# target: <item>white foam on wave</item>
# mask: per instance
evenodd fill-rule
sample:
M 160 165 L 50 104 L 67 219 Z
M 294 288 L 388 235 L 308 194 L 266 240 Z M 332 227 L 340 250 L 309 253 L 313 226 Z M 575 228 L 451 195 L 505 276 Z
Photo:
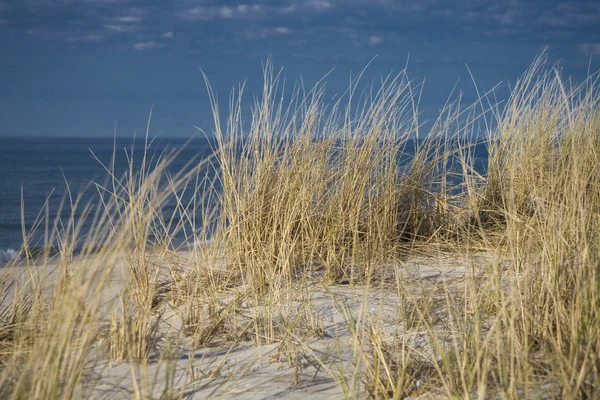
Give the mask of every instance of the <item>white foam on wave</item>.
M 0 263 L 5 263 L 17 258 L 18 252 L 13 249 L 9 248 L 7 249 L 0 249 Z

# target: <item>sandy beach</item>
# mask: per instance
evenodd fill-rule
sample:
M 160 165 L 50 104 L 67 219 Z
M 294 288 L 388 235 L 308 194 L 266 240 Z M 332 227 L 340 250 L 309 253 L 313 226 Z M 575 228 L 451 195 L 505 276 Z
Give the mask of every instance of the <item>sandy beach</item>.
M 206 398 L 289 399 L 311 398 L 334 399 L 344 397 L 344 390 L 360 395 L 359 382 L 352 382 L 357 364 L 370 361 L 356 353 L 356 341 L 367 335 L 371 326 L 377 326 L 383 340 L 391 342 L 400 338 L 419 350 L 425 359 L 431 356 L 432 345 L 428 330 L 420 324 L 414 308 L 415 300 L 425 293 L 430 295 L 431 302 L 425 306 L 432 315 L 439 313 L 433 326 L 441 332 L 444 328 L 440 323 L 447 318 L 435 304 L 444 303 L 444 293 L 464 290 L 466 275 L 477 274 L 500 261 L 486 252 L 466 256 L 443 254 L 431 257 L 416 257 L 379 267 L 387 272 L 380 282 L 368 286 L 356 285 L 325 286 L 316 281 L 307 280 L 290 289 L 273 309 L 245 304 L 236 309 L 236 318 L 226 322 L 229 326 L 223 326 L 223 334 L 198 347 L 184 332 L 182 309 L 169 300 L 160 305 L 160 326 L 154 333 L 159 339 L 149 353 L 145 363 L 106 360 L 101 350 L 105 339 L 101 336 L 91 347 L 85 377 L 92 387 L 85 397 L 101 399 L 130 399 L 142 386 L 145 396 L 158 398 L 166 391 L 184 398 L 202 399 Z M 101 315 L 108 317 L 118 302 L 128 270 L 123 259 L 117 260 L 110 276 L 103 285 Z M 58 282 L 61 268 L 55 261 L 42 266 L 27 267 L 23 266 L 0 270 L 2 280 L 7 285 L 15 274 L 23 286 L 32 275 L 43 276 L 45 282 Z M 251 321 L 267 314 L 276 320 L 275 327 L 280 330 L 271 341 L 261 340 Z M 183 271 L 191 271 L 194 255 L 189 250 L 170 255 L 178 260 Z M 95 257 L 74 259 L 70 266 L 71 274 L 75 276 L 84 263 L 88 269 L 96 263 Z M 440 393 L 420 392 L 417 381 L 411 398 L 435 398 Z M 246 330 L 232 341 L 225 330 Z M 226 291 L 222 295 L 224 304 L 236 295 Z M 398 283 L 407 290 L 403 296 L 398 296 Z M 286 323 L 286 319 L 297 319 L 295 326 Z

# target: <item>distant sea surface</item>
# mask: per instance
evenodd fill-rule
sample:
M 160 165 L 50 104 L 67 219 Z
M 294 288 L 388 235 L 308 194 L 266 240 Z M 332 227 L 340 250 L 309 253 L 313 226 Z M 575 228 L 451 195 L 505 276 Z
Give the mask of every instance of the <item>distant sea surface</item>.
M 67 193 L 67 186 L 74 196 L 85 189 L 82 205 L 94 200 L 97 193 L 95 188 L 90 186 L 91 182 L 104 183 L 107 177 L 107 172 L 101 164 L 93 158 L 92 153 L 108 167 L 116 149 L 115 174 L 118 178 L 129 168 L 126 152 L 130 154 L 133 145 L 134 153 L 134 165 L 139 166 L 142 157 L 144 146 L 144 139 L 118 138 L 115 145 L 113 138 L 88 138 L 0 137 L 0 265 L 13 258 L 23 242 L 22 225 L 28 233 L 39 214 L 45 218 L 44 203 L 48 200 L 48 218 L 50 229 L 55 219 L 61 202 Z M 154 139 L 148 154 L 159 154 L 166 149 L 182 149 L 180 153 L 169 167 L 171 172 L 178 172 L 192 159 L 200 160 L 212 153 L 211 144 L 206 138 L 187 139 L 158 137 Z M 487 161 L 487 151 L 485 146 L 477 145 L 474 152 L 476 169 L 483 169 Z M 43 247 L 44 223 L 30 242 L 30 247 Z M 61 214 L 64 221 L 70 216 L 68 200 Z M 21 213 L 23 203 L 23 216 Z
M 86 188 L 83 204 L 97 193 L 95 187 L 89 187 L 90 182 L 103 183 L 107 177 L 107 172 L 101 164 L 93 158 L 92 152 L 108 167 L 116 148 L 115 169 L 118 178 L 129 168 L 125 148 L 129 154 L 133 145 L 134 151 L 134 165 L 140 165 L 144 147 L 144 139 L 118 138 L 114 147 L 114 138 L 88 138 L 0 137 L 0 265 L 14 256 L 22 243 L 22 221 L 26 229 L 30 229 L 40 211 L 44 214 L 44 203 L 49 199 L 49 219 L 51 228 L 62 198 L 67 192 L 67 184 L 74 196 Z M 154 140 L 150 149 L 150 154 L 157 154 L 166 149 L 184 148 L 168 169 L 179 172 L 193 157 L 202 157 L 211 153 L 210 144 L 207 139 L 201 138 L 192 140 L 177 138 L 158 138 Z M 43 224 L 41 231 L 33 241 L 32 246 L 42 246 Z M 68 204 L 61 214 L 67 220 L 69 213 Z M 24 212 L 21 216 L 22 202 Z

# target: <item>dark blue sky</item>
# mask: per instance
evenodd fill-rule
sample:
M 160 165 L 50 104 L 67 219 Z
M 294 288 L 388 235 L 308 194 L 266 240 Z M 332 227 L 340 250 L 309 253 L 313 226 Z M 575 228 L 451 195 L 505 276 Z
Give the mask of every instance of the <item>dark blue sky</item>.
M 500 82 L 514 82 L 543 48 L 548 45 L 550 61 L 561 60 L 565 75 L 584 78 L 592 54 L 592 69 L 598 69 L 600 54 L 600 1 L 473 0 L 430 0 L 408 1 L 378 0 L 291 0 L 275 1 L 245 0 L 226 1 L 204 0 L 0 0 L 0 135 L 111 136 L 116 120 L 119 135 L 131 135 L 135 129 L 143 132 L 150 107 L 154 105 L 152 133 L 184 137 L 195 131 L 192 124 L 210 129 L 210 111 L 199 67 L 206 72 L 222 100 L 226 100 L 231 87 L 241 80 L 248 79 L 247 100 L 261 89 L 261 62 L 272 53 L 276 66 L 285 68 L 288 80 L 293 81 L 300 73 L 308 86 L 335 67 L 328 80 L 328 94 L 346 90 L 351 71 L 354 75 L 377 55 L 366 76 L 365 83 L 384 74 L 402 69 L 410 52 L 409 75 L 415 79 L 426 78 L 422 109 L 430 112 L 440 107 L 459 78 L 466 103 L 475 99 L 465 62 L 469 65 L 480 87 L 488 89 Z

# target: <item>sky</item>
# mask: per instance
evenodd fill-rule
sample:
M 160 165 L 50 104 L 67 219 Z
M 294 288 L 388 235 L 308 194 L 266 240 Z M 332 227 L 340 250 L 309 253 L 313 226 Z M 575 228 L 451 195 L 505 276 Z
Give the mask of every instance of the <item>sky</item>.
M 407 64 L 409 77 L 417 81 L 425 80 L 421 108 L 425 115 L 434 113 L 443 105 L 455 84 L 464 92 L 463 103 L 470 103 L 476 99 L 467 64 L 480 89 L 507 88 L 525 71 L 538 53 L 547 47 L 550 63 L 560 61 L 564 75 L 580 79 L 586 76 L 590 63 L 593 71 L 600 67 L 600 2 L 576 0 L 415 0 L 265 0 L 0 0 L 0 136 L 113 136 L 115 129 L 121 137 L 144 132 L 149 113 L 153 107 L 151 135 L 188 136 L 196 132 L 194 125 L 211 131 L 211 114 L 201 69 L 206 73 L 224 106 L 231 88 L 247 79 L 246 100 L 249 107 L 253 95 L 260 95 L 263 62 L 271 55 L 277 68 L 284 67 L 286 79 L 291 82 L 301 76 L 305 85 L 311 86 L 327 74 L 327 94 L 332 95 L 346 91 L 351 76 L 355 76 L 375 57 L 362 80 L 367 83 L 391 72 L 400 72 Z

